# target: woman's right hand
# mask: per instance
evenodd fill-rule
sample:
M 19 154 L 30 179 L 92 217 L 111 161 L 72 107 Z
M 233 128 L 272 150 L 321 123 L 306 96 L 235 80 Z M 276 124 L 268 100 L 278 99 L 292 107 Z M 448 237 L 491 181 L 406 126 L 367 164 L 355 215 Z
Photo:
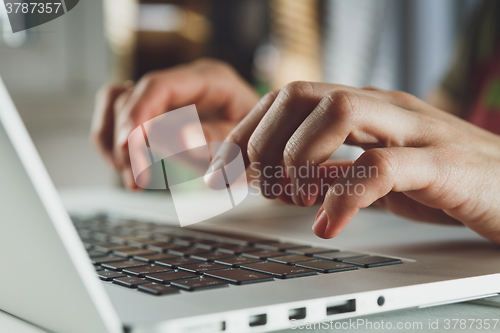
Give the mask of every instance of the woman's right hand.
M 213 59 L 200 59 L 188 64 L 146 74 L 135 86 L 131 87 L 124 85 L 110 85 L 102 88 L 96 97 L 96 103 L 91 132 L 91 138 L 106 160 L 111 165 L 121 173 L 125 186 L 130 189 L 138 189 L 132 173 L 128 148 L 128 136 L 137 127 L 149 120 L 166 112 L 192 104 L 196 105 L 200 118 L 206 141 L 211 142 L 222 141 L 227 135 L 250 111 L 259 102 L 259 97 L 255 90 L 239 76 L 235 70 L 227 64 Z

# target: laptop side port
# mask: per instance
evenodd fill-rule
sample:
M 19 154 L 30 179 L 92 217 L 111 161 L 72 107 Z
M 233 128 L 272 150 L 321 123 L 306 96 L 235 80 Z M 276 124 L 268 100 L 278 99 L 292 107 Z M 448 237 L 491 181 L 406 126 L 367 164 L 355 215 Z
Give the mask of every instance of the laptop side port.
M 249 317 L 249 325 L 250 327 L 261 326 L 265 325 L 267 322 L 267 315 L 265 314 L 262 314 L 258 315 L 254 315 Z
M 300 308 L 292 309 L 289 310 L 289 320 L 297 320 L 304 319 L 306 316 L 306 308 L 304 307 Z
M 353 312 L 356 310 L 356 300 L 354 299 L 350 299 L 352 300 L 348 300 L 328 305 L 327 304 L 326 311 L 327 316 L 332 315 L 344 313 Z

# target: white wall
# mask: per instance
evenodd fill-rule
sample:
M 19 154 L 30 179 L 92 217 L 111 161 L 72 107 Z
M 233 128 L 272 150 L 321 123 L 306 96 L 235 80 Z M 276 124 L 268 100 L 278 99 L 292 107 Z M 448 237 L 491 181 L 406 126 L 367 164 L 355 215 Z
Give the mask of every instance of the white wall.
M 0 72 L 42 157 L 57 187 L 94 186 L 110 186 L 113 182 L 113 174 L 90 145 L 88 136 L 93 109 L 94 95 L 99 86 L 105 83 L 108 77 L 108 57 L 107 44 L 104 36 L 102 0 L 86 0 L 81 2 L 71 11 L 57 19 L 30 31 L 28 42 L 20 48 L 11 48 L 0 44 Z

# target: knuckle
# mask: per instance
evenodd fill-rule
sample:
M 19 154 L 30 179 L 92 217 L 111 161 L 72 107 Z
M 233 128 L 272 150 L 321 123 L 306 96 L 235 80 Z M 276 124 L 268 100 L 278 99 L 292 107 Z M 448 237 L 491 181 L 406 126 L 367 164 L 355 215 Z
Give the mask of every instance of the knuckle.
M 281 90 L 280 94 L 283 94 L 286 99 L 293 100 L 304 96 L 308 93 L 311 92 L 312 88 L 311 83 L 304 81 L 293 81 L 284 86 Z
M 362 154 L 358 160 L 359 164 L 369 167 L 377 167 L 377 174 L 383 175 L 389 178 L 396 173 L 397 166 L 395 157 L 391 152 L 386 149 L 380 148 L 374 148 L 369 150 Z
M 344 120 L 352 119 L 356 114 L 359 109 L 358 104 L 359 106 L 358 96 L 352 92 L 346 91 L 338 90 L 329 92 L 323 99 L 321 104 L 324 113 L 331 115 L 337 119 Z
M 388 92 L 392 99 L 404 105 L 414 105 L 418 101 L 420 100 L 416 97 L 406 92 L 400 91 L 390 91 Z
M 149 86 L 157 82 L 159 76 L 157 72 L 154 71 L 146 73 L 141 79 L 140 78 L 139 85 Z

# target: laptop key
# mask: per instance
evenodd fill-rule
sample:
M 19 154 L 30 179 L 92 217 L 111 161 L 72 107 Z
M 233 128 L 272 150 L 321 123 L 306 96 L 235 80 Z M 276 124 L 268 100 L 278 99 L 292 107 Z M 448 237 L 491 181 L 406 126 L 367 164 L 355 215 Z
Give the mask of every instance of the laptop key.
M 195 264 L 201 263 L 202 261 L 190 258 L 178 257 L 177 258 L 169 259 L 164 259 L 156 261 L 155 262 L 156 264 L 163 265 L 168 267 L 177 268 L 182 265 L 186 265 Z
M 258 243 L 254 245 L 256 247 L 268 250 L 279 251 L 284 251 L 295 248 L 301 248 L 308 247 L 305 245 L 289 243 L 281 243 L 277 242 L 275 243 Z
M 116 251 L 120 251 L 135 250 L 135 248 L 125 245 L 118 245 L 110 243 L 108 244 L 110 245 L 94 245 L 94 250 L 99 252 L 110 253 L 116 250 Z
M 132 257 L 136 255 L 140 255 L 157 254 L 157 252 L 149 250 L 133 248 L 133 250 L 128 249 L 126 250 L 117 250 L 113 251 L 113 254 L 118 256 L 125 257 Z
M 234 257 L 234 255 L 220 252 L 208 252 L 210 253 L 195 255 L 191 255 L 191 259 L 192 258 L 200 260 L 207 261 L 211 262 L 215 260 L 229 258 Z
M 108 255 L 105 253 L 91 250 L 87 252 L 90 258 L 95 258 L 104 257 Z
M 315 254 L 329 252 L 337 252 L 340 250 L 317 247 L 306 247 L 308 248 L 304 248 L 290 249 L 286 251 L 287 253 L 303 255 L 308 256 L 312 256 Z
M 198 248 L 184 247 L 186 248 L 181 248 L 169 250 L 168 253 L 180 256 L 184 256 L 197 255 L 201 254 L 210 253 L 210 251 L 205 249 Z
M 170 272 L 160 273 L 150 274 L 146 275 L 146 279 L 148 279 L 155 282 L 166 284 L 172 281 L 177 280 L 184 280 L 192 278 L 196 278 L 200 276 L 192 273 L 182 271 L 178 271 L 176 272 Z
M 131 259 L 128 260 L 119 262 L 115 262 L 105 263 L 101 265 L 101 266 L 105 268 L 119 271 L 126 268 L 131 268 L 145 266 L 150 265 L 147 263 Z
M 292 266 L 271 262 L 265 262 L 263 263 L 249 264 L 241 266 L 242 268 L 260 272 L 270 274 L 278 278 L 282 279 L 299 277 L 313 275 L 317 275 L 316 271 L 310 269 Z
M 203 262 L 203 263 L 191 265 L 184 266 L 180 266 L 178 270 L 182 270 L 194 273 L 201 274 L 204 272 L 216 270 L 221 270 L 228 269 L 228 267 L 224 265 L 217 264 L 215 263 Z
M 107 281 L 111 281 L 116 278 L 125 277 L 126 277 L 126 275 L 122 273 L 113 271 L 103 271 L 105 270 L 97 272 L 98 276 L 101 280 Z
M 356 258 L 368 257 L 368 255 L 366 254 L 351 252 L 345 251 L 347 252 L 341 252 L 335 251 L 337 252 L 331 252 L 315 254 L 313 256 L 320 259 L 342 261 L 345 259 Z
M 159 296 L 160 295 L 168 295 L 177 294 L 180 292 L 179 289 L 161 284 L 147 284 L 143 285 L 138 285 L 138 290 L 144 292 L 155 295 Z
M 213 288 L 226 287 L 228 286 L 227 282 L 211 278 L 200 277 L 195 279 L 181 280 L 172 281 L 170 285 L 189 291 L 194 291 L 204 289 L 209 289 Z
M 317 260 L 313 261 L 306 262 L 294 264 L 296 265 L 294 266 L 307 268 L 311 269 L 316 270 L 323 273 L 330 273 L 350 270 L 354 270 L 358 269 L 357 266 L 340 262 L 331 261 L 327 260 Z
M 113 283 L 116 284 L 129 288 L 137 288 L 138 285 L 151 283 L 150 281 L 143 279 L 135 277 L 120 277 L 122 278 L 117 278 L 113 279 Z
M 299 262 L 303 262 L 315 260 L 314 258 L 300 255 L 295 255 L 291 254 L 293 255 L 288 255 L 276 257 L 272 257 L 267 260 L 271 261 L 290 265 Z
M 164 266 L 142 266 L 144 267 L 139 267 L 129 268 L 123 269 L 122 272 L 128 275 L 138 276 L 140 277 L 144 277 L 149 274 L 155 273 L 159 273 L 173 271 L 173 270 Z
M 129 240 L 127 241 L 127 245 L 138 248 L 145 248 L 149 245 L 155 245 L 159 243 L 162 243 L 157 240 L 146 239 L 142 238 L 139 238 L 135 240 Z
M 285 254 L 282 252 L 275 251 L 269 250 L 262 250 L 262 251 L 246 253 L 243 253 L 242 256 L 253 258 L 261 259 L 265 259 L 264 260 L 271 257 L 282 256 Z
M 248 253 L 260 251 L 262 249 L 249 246 L 229 246 L 227 247 L 222 247 L 217 249 L 216 252 L 220 252 L 230 254 L 235 254 Z
M 141 261 L 143 261 L 153 263 L 158 260 L 176 258 L 178 258 L 178 256 L 172 255 L 171 254 L 159 253 L 155 252 L 155 254 L 139 255 L 134 255 L 133 258 L 134 259 Z
M 239 256 L 239 257 L 230 258 L 215 260 L 215 262 L 220 264 L 227 265 L 233 267 L 240 267 L 241 265 L 253 263 L 263 262 L 263 260 L 262 259 Z
M 95 258 L 91 258 L 92 263 L 95 265 L 97 265 L 107 263 L 125 261 L 126 259 L 126 258 L 110 255 L 110 256 Z
M 210 272 L 205 273 L 204 276 L 213 277 L 221 279 L 226 281 L 230 283 L 239 285 L 253 283 L 269 281 L 274 281 L 273 277 L 270 275 L 259 273 L 241 269 L 230 269 L 226 270 Z
M 166 252 L 169 250 L 181 248 L 183 247 L 181 245 L 163 242 L 160 243 L 152 244 L 151 244 L 147 246 L 147 249 L 158 252 Z
M 400 264 L 403 262 L 399 259 L 392 258 L 377 256 L 372 256 L 370 257 L 350 259 L 342 260 L 346 263 L 352 264 L 366 268 L 367 268 L 390 265 L 396 264 Z

